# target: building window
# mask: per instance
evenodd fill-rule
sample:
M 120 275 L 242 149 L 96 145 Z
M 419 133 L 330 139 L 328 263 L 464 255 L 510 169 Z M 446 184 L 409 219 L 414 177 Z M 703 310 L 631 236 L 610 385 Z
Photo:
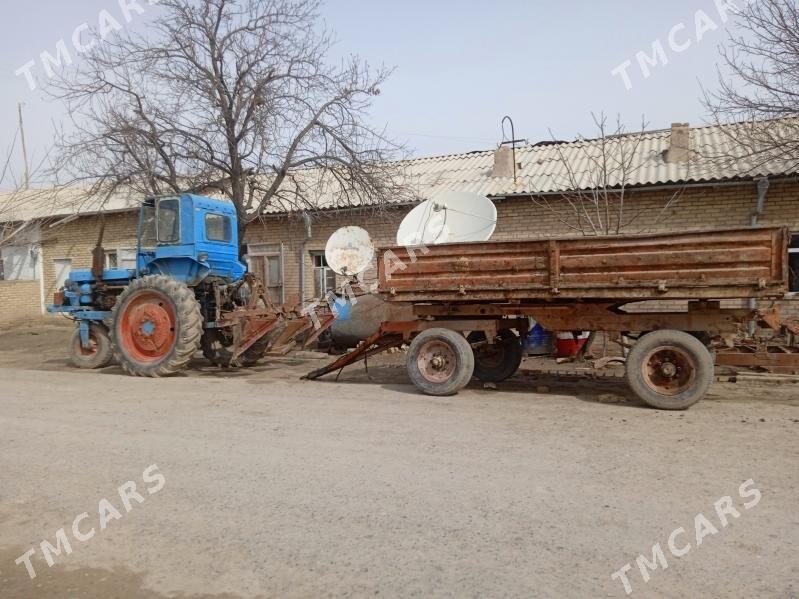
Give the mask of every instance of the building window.
M 232 237 L 231 219 L 227 216 L 208 213 L 205 217 L 206 239 L 210 241 L 225 242 L 231 241 Z
M 121 249 L 111 250 L 105 252 L 105 268 L 110 269 L 124 269 L 135 270 L 136 266 L 136 261 L 137 249 Z
M 790 245 L 789 254 L 790 286 L 790 291 L 795 292 L 799 292 L 799 234 L 797 234 L 792 237 L 792 241 Z
M 38 262 L 39 252 L 37 247 L 33 245 L 20 245 L 18 246 L 6 246 L 0 250 L 0 262 L 2 262 L 2 267 L 0 267 L 0 280 L 11 281 L 32 281 L 38 279 Z
M 67 258 L 68 259 L 54 259 L 53 264 L 56 280 L 55 285 L 55 289 L 59 290 L 63 288 L 67 279 L 69 278 L 72 266 L 72 260 Z
M 118 268 L 124 269 L 135 270 L 137 266 L 137 249 L 133 248 L 134 249 L 120 249 L 117 251 L 118 257 Z
M 320 252 L 312 252 L 314 279 L 314 295 L 318 298 L 324 297 L 328 292 L 336 290 L 336 274 L 329 266 L 326 260 L 324 253 Z

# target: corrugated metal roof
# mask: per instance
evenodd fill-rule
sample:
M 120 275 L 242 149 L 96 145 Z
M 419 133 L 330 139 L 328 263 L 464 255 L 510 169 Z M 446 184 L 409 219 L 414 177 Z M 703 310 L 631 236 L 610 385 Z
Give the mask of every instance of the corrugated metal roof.
M 79 214 L 90 214 L 102 211 L 115 212 L 135 209 L 141 202 L 141 197 L 129 191 L 119 191 L 103 202 L 100 198 L 90 196 L 87 189 L 75 186 L 24 190 L 0 194 L 0 222 L 25 221 L 36 219 L 61 218 Z
M 743 124 L 691 128 L 690 133 L 691 159 L 686 163 L 668 162 L 665 157 L 671 141 L 671 130 L 660 130 L 596 140 L 579 140 L 567 143 L 538 144 L 517 148 L 516 159 L 520 166 L 515 184 L 512 177 L 493 177 L 494 150 L 413 159 L 394 163 L 404 183 L 412 189 L 417 197 L 431 198 L 448 191 L 469 191 L 492 197 L 501 197 L 519 194 L 555 193 L 595 188 L 605 183 L 610 187 L 624 185 L 629 187 L 723 181 L 799 174 L 798 162 L 784 159 L 755 160 L 735 141 Z M 87 199 L 82 189 L 56 189 L 21 193 L 13 211 L 0 213 L 0 221 L 94 212 L 99 209 L 98 203 Z M 315 207 L 319 209 L 350 208 L 375 204 L 351 196 L 314 168 L 292 173 L 293 182 L 304 189 L 305 194 L 316 198 Z M 104 210 L 125 210 L 136 206 L 141 199 L 121 191 L 107 200 Z M 293 212 L 295 207 L 277 202 L 266 211 L 272 214 Z M 610 159 L 611 166 L 603 169 L 598 165 L 604 155 Z M 773 129 L 781 127 L 780 120 L 760 123 Z M 0 196 L 0 208 L 7 203 L 8 193 Z M 398 198 L 397 203 L 407 203 L 407 194 Z M 618 164 L 623 161 L 630 167 L 622 169 Z M 607 173 L 607 181 L 602 181 L 603 173 Z
M 598 166 L 603 155 L 602 140 L 587 140 L 568 143 L 531 146 L 517 149 L 517 160 L 521 165 L 518 174 L 518 184 L 514 186 L 512 178 L 492 178 L 493 152 L 483 152 L 479 154 L 419 161 L 419 167 L 413 166 L 426 182 L 435 183 L 428 177 L 446 173 L 448 184 L 461 182 L 475 186 L 475 190 L 488 195 L 499 196 L 517 193 L 545 193 L 594 188 L 603 172 L 608 172 L 608 186 L 622 185 L 622 170 L 617 163 L 603 169 Z M 691 160 L 687 163 L 668 163 L 664 156 L 670 146 L 671 130 L 658 131 L 606 140 L 610 160 L 627 160 L 631 166 L 625 171 L 626 185 L 632 186 L 727 180 L 743 177 L 784 174 L 797 171 L 796 164 L 768 163 L 756 167 L 752 161 L 734 155 L 731 137 L 717 126 L 691 129 Z
M 430 198 L 448 191 L 470 191 L 490 197 L 566 192 L 581 189 L 593 189 L 603 185 L 603 174 L 607 174 L 607 187 L 627 186 L 631 187 L 726 181 L 799 174 L 799 164 L 794 160 L 773 158 L 761 160 L 749 157 L 736 140 L 743 132 L 739 129 L 747 125 L 734 125 L 696 127 L 690 130 L 690 160 L 686 163 L 667 162 L 665 155 L 671 144 L 671 130 L 660 130 L 596 140 L 579 140 L 574 142 L 539 144 L 516 148 L 516 160 L 520 166 L 515 184 L 513 177 L 492 177 L 495 150 L 414 159 L 399 163 L 405 180 L 421 198 Z M 322 195 L 319 199 L 319 208 L 335 208 L 346 207 L 331 196 Z M 599 166 L 603 155 L 609 157 L 611 165 L 604 168 Z M 269 212 L 277 213 L 291 211 L 275 205 Z M 777 129 L 781 124 L 772 120 L 767 126 Z M 621 161 L 630 166 L 621 168 Z

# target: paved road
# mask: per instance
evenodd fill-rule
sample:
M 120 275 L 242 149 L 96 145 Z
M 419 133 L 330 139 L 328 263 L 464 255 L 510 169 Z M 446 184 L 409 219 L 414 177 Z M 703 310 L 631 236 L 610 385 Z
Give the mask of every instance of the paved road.
M 551 597 L 626 596 L 621 582 L 610 575 L 631 561 L 628 576 L 635 596 L 797 596 L 797 548 L 799 537 L 798 401 L 704 401 L 685 413 L 660 412 L 633 405 L 592 402 L 603 389 L 559 389 L 542 396 L 512 385 L 497 393 L 473 387 L 455 398 L 435 399 L 418 396 L 409 385 L 369 383 L 357 377 L 348 382 L 298 382 L 287 368 L 233 378 L 204 373 L 165 380 L 132 379 L 114 373 L 33 371 L 0 368 L 0 597 L 289 597 L 352 596 Z M 644 583 L 634 558 L 661 542 L 669 566 Z M 72 548 L 47 567 L 39 544 L 45 539 L 54 545 L 61 526 Z M 713 503 L 729 494 L 740 516 L 723 528 Z M 696 547 L 695 520 L 700 511 L 717 530 Z M 678 560 L 668 550 L 669 534 L 679 526 L 685 529 L 674 544 L 692 549 Z M 35 581 L 14 560 L 31 547 Z M 143 502 L 127 494 L 128 513 L 117 489 L 132 480 Z M 82 542 L 71 532 L 75 517 L 85 512 L 77 533 L 93 537 Z M 144 470 L 154 463 L 164 478 L 162 489 L 153 469 L 145 481 Z M 742 505 L 755 497 L 751 487 L 760 490 L 760 501 L 748 510 Z M 742 498 L 738 486 L 750 478 L 753 482 Z

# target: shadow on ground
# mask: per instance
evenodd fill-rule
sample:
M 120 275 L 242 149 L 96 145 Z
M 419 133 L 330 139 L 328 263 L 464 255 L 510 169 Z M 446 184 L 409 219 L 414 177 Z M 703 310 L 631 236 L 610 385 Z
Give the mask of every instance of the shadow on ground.
M 501 392 L 533 400 L 549 396 L 572 398 L 589 403 L 612 404 L 637 408 L 645 407 L 630 391 L 620 376 L 621 371 L 581 372 L 579 368 L 554 374 L 543 368 L 541 361 L 534 358 L 525 361 L 520 372 L 510 380 L 496 384 L 496 389 L 487 388 L 480 381 L 474 380 L 467 389 L 487 399 L 492 393 Z M 83 372 L 71 365 L 68 358 L 68 346 L 75 325 L 55 321 L 32 323 L 0 330 L 0 367 L 75 373 Z M 303 376 L 336 358 L 310 352 L 298 352 L 289 355 L 267 357 L 254 368 L 226 369 L 213 366 L 198 354 L 187 370 L 174 376 L 193 378 L 242 380 L 254 385 L 262 385 L 274 381 L 298 382 Z M 378 385 L 387 390 L 410 395 L 419 395 L 408 379 L 404 366 L 405 354 L 401 352 L 383 354 L 370 358 L 367 371 L 363 362 L 350 365 L 341 374 L 333 372 L 318 380 L 321 394 L 325 385 L 334 382 L 356 385 Z M 752 401 L 755 385 L 728 383 L 715 385 L 706 400 Z M 789 386 L 782 382 L 769 386 L 769 392 L 761 395 L 759 400 L 799 405 L 799 398 L 793 385 Z M 125 375 L 122 367 L 111 365 L 96 374 Z
M 495 384 L 495 388 L 487 388 L 483 382 L 475 379 L 468 385 L 467 389 L 486 399 L 499 392 L 503 393 L 502 398 L 507 400 L 509 395 L 517 395 L 524 399 L 552 396 L 571 398 L 590 403 L 600 403 L 614 404 L 634 408 L 649 408 L 632 394 L 623 380 L 614 378 L 606 379 L 592 379 L 582 375 L 538 375 L 534 376 L 518 374 L 510 379 Z M 321 383 L 336 383 L 358 385 L 379 385 L 384 389 L 398 393 L 419 396 L 420 392 L 412 385 L 407 375 L 403 364 L 386 364 L 378 366 L 370 366 L 368 372 L 361 366 L 356 365 L 343 371 L 337 380 L 337 373 L 330 373 L 317 381 Z

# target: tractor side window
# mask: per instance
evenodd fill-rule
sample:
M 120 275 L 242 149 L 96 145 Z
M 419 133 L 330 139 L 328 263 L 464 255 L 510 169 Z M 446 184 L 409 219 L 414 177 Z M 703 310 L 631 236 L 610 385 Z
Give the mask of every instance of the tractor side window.
M 156 234 L 155 206 L 145 204 L 142 208 L 141 224 L 142 228 L 141 235 L 141 245 L 145 248 L 151 248 L 155 247 L 157 241 Z
M 206 239 L 210 241 L 225 242 L 231 241 L 232 237 L 231 221 L 229 217 L 222 215 L 208 213 L 205 217 Z
M 179 241 L 179 230 L 180 225 L 179 212 L 179 198 L 165 198 L 158 201 L 157 210 L 157 232 L 158 242 L 163 243 L 174 243 Z

